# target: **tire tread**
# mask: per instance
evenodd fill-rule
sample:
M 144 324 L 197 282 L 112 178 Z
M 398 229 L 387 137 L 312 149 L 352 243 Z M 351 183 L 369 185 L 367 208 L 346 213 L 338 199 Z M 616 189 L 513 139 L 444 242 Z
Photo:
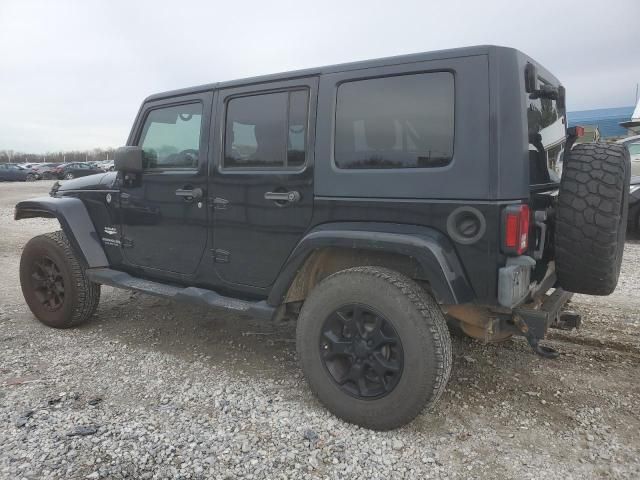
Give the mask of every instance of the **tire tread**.
M 558 198 L 555 239 L 556 266 L 559 283 L 565 290 L 592 295 L 608 295 L 614 290 L 618 279 L 624 244 L 624 233 L 627 221 L 627 200 L 630 168 L 628 150 L 621 145 L 597 143 L 578 144 L 565 156 L 561 186 Z

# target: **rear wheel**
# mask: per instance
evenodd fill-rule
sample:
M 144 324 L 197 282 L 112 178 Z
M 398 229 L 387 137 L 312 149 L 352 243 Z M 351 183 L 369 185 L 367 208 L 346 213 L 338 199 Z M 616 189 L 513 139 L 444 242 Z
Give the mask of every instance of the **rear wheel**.
M 27 174 L 26 179 L 27 182 L 32 182 L 36 180 L 36 176 L 32 174 Z
M 69 328 L 85 322 L 96 310 L 100 296 L 100 285 L 90 282 L 86 276 L 84 267 L 80 263 L 62 231 L 36 236 L 28 242 L 23 251 L 20 264 L 20 278 L 23 294 L 27 304 L 38 320 L 49 326 L 57 328 Z
M 64 175 L 64 179 L 65 179 L 69 180 L 74 178 L 74 174 L 70 172 Z
M 563 172 L 558 199 L 555 240 L 557 273 L 560 286 L 568 291 L 593 295 L 609 295 L 617 285 L 623 253 L 627 223 L 628 200 L 630 176 L 630 163 L 628 150 L 623 145 L 609 144 L 579 144 L 566 154 L 563 163 Z
M 318 284 L 305 301 L 298 320 L 297 333 L 297 348 L 302 368 L 313 392 L 328 409 L 341 418 L 364 427 L 381 430 L 396 428 L 409 422 L 428 405 L 437 401 L 444 389 L 451 370 L 451 342 L 443 315 L 435 300 L 413 281 L 400 273 L 382 267 L 356 267 L 336 273 Z

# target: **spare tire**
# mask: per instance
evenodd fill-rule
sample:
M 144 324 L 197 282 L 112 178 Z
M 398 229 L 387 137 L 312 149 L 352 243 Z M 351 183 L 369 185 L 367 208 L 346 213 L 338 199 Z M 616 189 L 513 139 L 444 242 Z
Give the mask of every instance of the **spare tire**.
M 628 150 L 622 145 L 598 143 L 577 144 L 564 155 L 563 170 L 559 192 L 556 219 L 555 242 L 556 269 L 559 285 L 566 291 L 595 295 L 608 295 L 615 289 L 619 275 L 624 246 L 627 220 L 630 176 L 630 160 Z

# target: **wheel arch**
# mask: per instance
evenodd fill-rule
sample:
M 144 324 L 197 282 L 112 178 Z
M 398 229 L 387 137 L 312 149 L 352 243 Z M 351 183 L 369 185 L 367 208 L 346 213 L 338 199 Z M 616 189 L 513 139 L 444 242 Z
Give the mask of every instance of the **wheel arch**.
M 371 265 L 389 268 L 397 271 L 427 286 L 438 302 L 445 304 L 472 303 L 475 295 L 452 244 L 448 238 L 436 230 L 428 227 L 401 224 L 338 222 L 318 226 L 305 235 L 296 247 L 283 267 L 269 294 L 268 303 L 275 306 L 285 303 L 303 300 L 315 285 L 332 273 L 351 267 Z
M 80 199 L 71 197 L 41 197 L 19 202 L 15 208 L 14 219 L 19 220 L 27 218 L 56 218 L 74 250 L 89 268 L 102 267 L 108 267 L 109 263 L 100 240 L 93 223 L 85 206 Z

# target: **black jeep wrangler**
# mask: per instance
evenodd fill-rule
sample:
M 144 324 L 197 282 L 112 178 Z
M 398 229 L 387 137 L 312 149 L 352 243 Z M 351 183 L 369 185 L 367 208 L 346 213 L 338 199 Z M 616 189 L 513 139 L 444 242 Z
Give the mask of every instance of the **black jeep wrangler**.
M 566 128 L 565 90 L 553 75 L 529 57 L 511 48 L 481 46 L 353 63 L 202 86 L 153 95 L 143 102 L 125 146 L 118 150 L 114 171 L 55 184 L 49 196 L 18 203 L 14 218 L 51 217 L 59 219 L 62 231 L 33 238 L 24 248 L 19 272 L 26 302 L 39 321 L 60 329 L 84 323 L 97 309 L 101 283 L 266 318 L 297 317 L 297 352 L 311 389 L 333 413 L 351 422 L 375 429 L 390 429 L 408 422 L 443 393 L 452 365 L 449 327 L 484 341 L 499 341 L 522 334 L 538 354 L 551 358 L 556 352 L 539 344 L 548 327 L 563 321 L 561 309 L 573 292 L 606 296 L 616 287 L 624 245 L 630 170 L 629 155 L 623 145 L 581 144 L 571 148 L 577 133 Z

